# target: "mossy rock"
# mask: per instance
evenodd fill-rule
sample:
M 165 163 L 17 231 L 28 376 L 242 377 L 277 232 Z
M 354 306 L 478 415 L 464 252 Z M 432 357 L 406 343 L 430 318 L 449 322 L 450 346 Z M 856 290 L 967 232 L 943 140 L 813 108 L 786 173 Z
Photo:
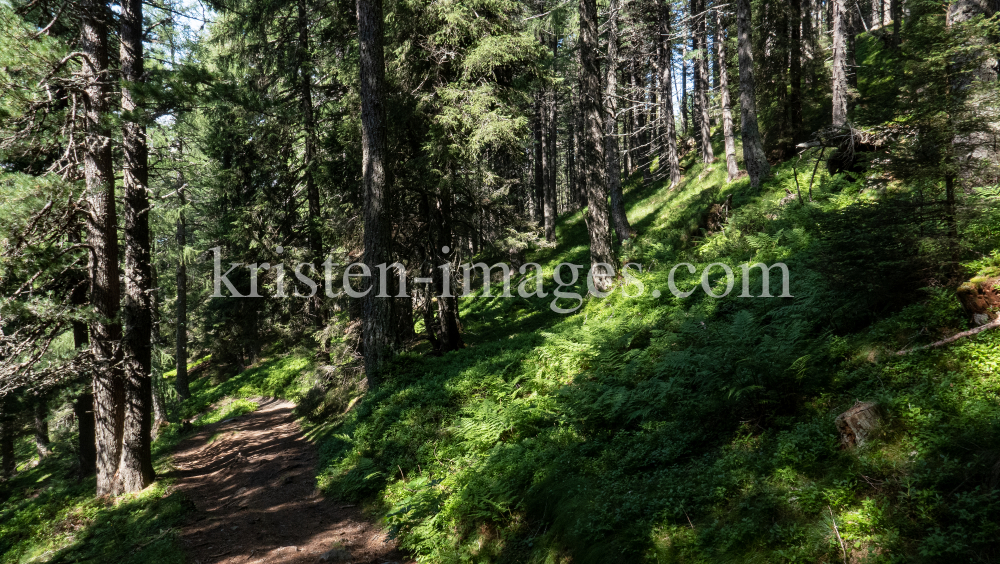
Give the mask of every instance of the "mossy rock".
M 981 324 L 990 319 L 996 319 L 1000 310 L 1000 276 L 988 276 L 980 275 L 961 285 L 956 293 L 963 306 L 977 324 Z

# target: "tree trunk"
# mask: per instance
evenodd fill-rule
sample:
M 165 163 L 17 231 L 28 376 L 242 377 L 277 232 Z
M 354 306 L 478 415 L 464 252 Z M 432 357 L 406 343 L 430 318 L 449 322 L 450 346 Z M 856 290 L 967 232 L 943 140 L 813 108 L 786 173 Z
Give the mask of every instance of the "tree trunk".
M 630 112 L 632 123 L 632 142 L 631 140 L 633 166 L 636 168 L 648 167 L 644 153 L 643 129 L 645 124 L 643 119 L 644 115 L 640 101 L 644 99 L 645 95 L 638 77 L 637 78 L 636 62 L 632 61 L 630 65 L 630 71 L 629 75 L 632 94 L 630 104 L 631 109 Z
M 735 150 L 734 127 L 732 116 L 731 103 L 728 81 L 728 76 L 726 42 L 726 30 L 729 22 L 724 21 L 720 11 L 716 10 L 716 34 L 715 42 L 717 49 L 717 58 L 720 62 L 720 97 L 727 172 L 727 178 L 731 183 L 739 174 Z
M 832 123 L 834 127 L 844 127 L 847 123 L 848 94 L 847 59 L 847 40 L 849 17 L 847 11 L 846 0 L 833 0 L 833 39 L 832 86 L 832 98 L 833 102 Z
M 660 78 L 661 92 L 661 111 L 664 115 L 665 129 L 665 154 L 661 155 L 661 163 L 665 162 L 671 183 L 671 187 L 676 186 L 681 180 L 677 142 L 676 128 L 672 102 L 672 60 L 673 46 L 669 38 L 671 33 L 669 4 L 663 1 L 658 10 L 657 70 Z
M 691 12 L 694 19 L 692 23 L 692 42 L 696 55 L 694 63 L 695 101 L 695 110 L 698 116 L 699 138 L 702 161 L 707 164 L 715 160 L 714 153 L 711 142 L 710 121 L 708 102 L 708 81 L 706 24 L 704 10 L 704 0 L 691 0 Z
M 182 400 L 187 400 L 190 396 L 188 373 L 188 366 L 187 303 L 187 283 L 185 250 L 186 246 L 186 224 L 184 208 L 186 205 L 182 175 L 179 179 L 180 186 L 177 191 L 180 205 L 180 209 L 176 225 L 176 241 L 178 249 L 178 260 L 176 272 L 176 313 L 175 358 L 176 370 L 175 379 L 175 389 Z
M 91 329 L 95 366 L 93 377 L 95 436 L 97 455 L 97 495 L 115 495 L 121 491 L 116 474 L 120 457 L 123 432 L 124 386 L 118 362 L 120 355 L 116 345 L 121 341 L 121 327 L 117 321 L 120 297 L 118 262 L 117 218 L 115 207 L 115 182 L 112 169 L 110 133 L 106 125 L 109 91 L 107 36 L 107 20 L 111 15 L 106 3 L 91 0 L 82 12 L 81 29 L 81 48 L 88 55 L 89 63 L 82 65 L 86 85 L 84 101 L 87 129 L 85 171 L 89 208 L 86 232 L 93 257 L 91 272 L 91 301 L 97 315 Z
M 751 11 L 750 0 L 737 0 L 738 18 L 738 54 L 740 81 L 741 133 L 745 165 L 753 188 L 759 188 L 763 180 L 770 173 L 770 167 L 764 152 L 758 127 L 755 97 L 755 86 L 752 49 L 751 22 Z
M 583 140 L 585 177 L 588 207 L 586 219 L 590 240 L 591 264 L 604 263 L 613 264 L 608 216 L 606 185 L 602 176 L 604 134 L 602 125 L 600 79 L 597 48 L 598 38 L 597 12 L 595 0 L 579 0 L 581 75 L 581 102 L 584 116 L 585 132 Z M 600 278 L 598 286 L 606 286 L 608 281 Z
M 533 129 L 534 137 L 534 187 L 532 199 L 536 223 L 544 229 L 545 224 L 544 203 L 545 184 L 544 179 L 544 162 L 543 125 L 542 96 L 540 91 L 535 93 L 534 108 L 534 125 Z
M 306 0 L 297 0 L 297 13 L 299 61 L 298 69 L 299 77 L 300 100 L 304 138 L 303 155 L 303 178 L 306 189 L 308 212 L 308 234 L 309 246 L 314 273 L 320 272 L 324 251 L 321 227 L 322 220 L 319 188 L 315 178 L 316 127 L 314 115 L 311 84 L 312 74 L 311 53 L 308 28 L 309 20 L 306 8 Z M 320 292 L 308 301 L 309 307 L 314 317 L 315 327 L 324 327 L 325 319 Z
M 555 241 L 555 211 L 553 207 L 554 203 L 550 196 L 549 179 L 553 165 L 551 161 L 551 147 L 552 139 L 551 135 L 549 103 L 547 93 L 543 90 L 539 95 L 541 100 L 540 109 L 542 117 L 541 122 L 542 126 L 541 163 L 540 192 L 539 196 L 542 207 L 543 224 L 545 235 L 547 241 Z
M 14 473 L 16 469 L 14 425 L 15 424 L 13 416 L 8 414 L 6 408 L 0 408 L 0 466 L 2 466 L 2 474 L 5 479 L 11 477 Z
M 547 94 L 547 110 L 548 140 L 547 147 L 549 152 L 546 178 L 547 182 L 545 191 L 546 209 L 552 212 L 546 216 L 546 236 L 548 241 L 556 242 L 555 224 L 558 217 L 557 188 L 557 106 L 555 82 L 553 82 Z M 556 73 L 556 61 L 558 46 L 557 38 L 554 31 L 550 35 L 550 44 L 553 60 L 553 77 Z
M 363 261 L 375 276 L 377 265 L 389 262 L 390 246 L 390 184 L 387 158 L 386 113 L 384 102 L 384 85 L 383 22 L 382 0 L 357 0 L 360 58 L 362 142 L 362 172 L 364 192 L 364 248 Z M 364 340 L 365 368 L 369 389 L 379 387 L 392 352 L 391 317 L 391 298 L 377 298 L 377 281 L 372 278 L 371 291 L 364 297 L 362 329 Z
M 619 244 L 629 239 L 632 233 L 626 214 L 622 189 L 619 153 L 617 111 L 618 35 L 618 15 L 619 7 L 618 0 L 611 0 L 609 21 L 608 44 L 608 63 L 606 71 L 605 94 L 606 108 L 604 128 L 605 132 L 606 170 L 607 187 L 611 202 L 611 215 Z
M 152 328 L 150 248 L 148 182 L 148 153 L 141 109 L 134 97 L 132 85 L 143 81 L 143 37 L 142 0 L 124 0 L 121 4 L 120 18 L 122 93 L 124 171 L 125 297 L 123 311 L 125 326 L 123 342 L 125 377 L 125 411 L 121 457 L 117 473 L 122 492 L 140 491 L 155 479 L 151 454 L 152 402 L 151 364 L 152 358 Z
M 900 33 L 901 29 L 901 0 L 890 0 L 890 16 L 892 20 L 893 27 L 892 36 L 892 42 L 893 46 L 899 48 L 901 41 Z
M 689 128 L 688 101 L 687 78 L 688 74 L 687 63 L 687 50 L 686 43 L 682 41 L 681 74 L 682 72 L 680 108 L 682 120 L 682 133 L 686 139 L 689 135 Z
M 802 50 L 801 29 L 802 21 L 802 0 L 790 0 L 791 15 L 790 30 L 790 104 L 790 118 L 793 140 L 797 138 L 802 126 L 802 97 L 801 92 L 802 74 L 801 70 Z

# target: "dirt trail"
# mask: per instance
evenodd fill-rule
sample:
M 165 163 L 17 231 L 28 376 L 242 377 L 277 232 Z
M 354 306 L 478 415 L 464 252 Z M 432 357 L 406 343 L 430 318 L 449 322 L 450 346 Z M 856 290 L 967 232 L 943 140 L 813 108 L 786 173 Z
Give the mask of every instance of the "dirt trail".
M 181 538 L 193 564 L 278 564 L 336 562 L 356 564 L 411 563 L 379 527 L 363 516 L 357 507 L 325 500 L 315 487 L 316 452 L 304 437 L 292 413 L 295 404 L 280 400 L 264 399 L 256 412 L 208 426 L 181 444 L 173 458 L 179 478 L 177 487 L 193 501 L 198 510 L 197 520 L 182 529 Z

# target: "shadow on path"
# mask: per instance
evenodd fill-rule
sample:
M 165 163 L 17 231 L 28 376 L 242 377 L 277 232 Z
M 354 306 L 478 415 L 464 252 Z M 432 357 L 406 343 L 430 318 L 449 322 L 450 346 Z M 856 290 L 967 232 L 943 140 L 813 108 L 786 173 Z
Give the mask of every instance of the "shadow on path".
M 364 517 L 358 508 L 325 500 L 315 486 L 316 452 L 304 436 L 292 413 L 295 404 L 280 400 L 259 400 L 259 409 L 252 413 L 207 426 L 179 446 L 173 458 L 179 488 L 198 508 L 196 519 L 182 530 L 181 538 L 192 564 L 290 564 L 332 562 L 359 564 L 408 563 L 413 562 L 396 549 L 395 543 L 374 523 Z

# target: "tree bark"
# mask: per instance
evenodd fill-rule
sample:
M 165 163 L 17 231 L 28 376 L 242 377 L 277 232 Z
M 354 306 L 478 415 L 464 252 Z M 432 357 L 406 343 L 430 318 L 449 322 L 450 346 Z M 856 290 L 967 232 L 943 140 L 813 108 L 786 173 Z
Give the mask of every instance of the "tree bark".
M 534 108 L 534 187 L 532 199 L 536 224 L 544 229 L 545 225 L 544 202 L 545 183 L 544 178 L 544 152 L 543 135 L 544 124 L 542 106 L 542 96 L 540 91 L 535 93 Z
M 306 7 L 306 0 L 297 0 L 297 13 L 299 61 L 298 67 L 302 126 L 304 135 L 303 158 L 303 179 L 306 188 L 309 250 L 314 273 L 320 272 L 324 254 L 321 225 L 321 208 L 319 187 L 315 179 L 316 126 L 314 114 L 311 83 L 313 71 L 311 61 L 311 52 L 308 29 L 309 19 Z M 309 308 L 314 317 L 315 326 L 321 327 L 326 323 L 321 300 L 319 293 L 309 300 Z
M 691 0 L 691 12 L 694 19 L 692 23 L 692 42 L 696 55 L 694 63 L 695 99 L 695 110 L 698 115 L 699 138 L 702 161 L 707 164 L 715 160 L 714 153 L 711 142 L 710 121 L 708 102 L 707 34 L 704 0 Z
M 548 129 L 547 133 L 548 165 L 546 177 L 545 208 L 551 212 L 546 214 L 546 236 L 548 241 L 556 242 L 555 226 L 558 215 L 557 188 L 557 105 L 555 85 L 554 80 L 547 93 L 547 121 Z M 549 39 L 553 60 L 553 76 L 557 75 L 556 60 L 558 48 L 557 38 L 553 29 Z
M 607 188 L 610 195 L 611 205 L 611 215 L 619 245 L 632 237 L 632 231 L 626 215 L 622 187 L 619 154 L 617 109 L 618 41 L 618 18 L 619 4 L 618 0 L 611 0 L 610 7 L 608 41 L 608 63 L 606 71 L 605 91 L 606 107 L 604 128 L 605 132 L 606 167 Z
M 590 253 L 592 265 L 599 263 L 613 264 L 608 216 L 606 185 L 602 176 L 604 130 L 602 126 L 600 79 L 597 48 L 598 41 L 596 0 L 579 0 L 581 76 L 581 99 L 585 128 L 585 133 L 583 137 L 585 177 L 588 207 L 586 219 L 590 241 Z M 608 284 L 607 279 L 600 279 L 598 285 L 603 291 Z
M 802 126 L 802 97 L 801 93 L 802 75 L 802 39 L 801 35 L 802 15 L 802 0 L 790 0 L 791 15 L 790 30 L 790 69 L 789 73 L 790 79 L 790 118 L 793 140 L 798 136 Z
M 13 415 L 8 414 L 6 407 L 0 407 L 0 466 L 2 466 L 2 474 L 4 478 L 10 478 L 14 473 L 16 469 L 14 420 Z
M 142 490 L 155 479 L 151 454 L 152 400 L 151 362 L 152 358 L 152 316 L 148 182 L 148 154 L 141 108 L 134 97 L 133 85 L 143 82 L 143 37 L 142 0 L 122 0 L 120 17 L 123 133 L 124 170 L 125 296 L 123 312 L 125 327 L 123 338 L 125 398 L 125 411 L 122 449 L 117 474 L 122 493 Z
M 892 42 L 893 46 L 899 48 L 901 40 L 900 34 L 901 28 L 901 0 L 890 0 L 890 16 L 892 20 L 893 27 L 892 38 Z
M 546 240 L 551 242 L 555 240 L 555 211 L 553 207 L 554 202 L 550 197 L 550 184 L 549 179 L 553 165 L 551 161 L 551 136 L 549 103 L 547 92 L 543 91 L 539 94 L 540 101 L 541 121 L 542 134 L 541 139 L 541 164 L 540 191 L 539 196 L 542 209 L 543 226 Z
M 673 47 L 670 38 L 671 29 L 670 20 L 669 3 L 661 2 L 657 14 L 658 19 L 657 58 L 658 72 L 660 79 L 661 91 L 660 102 L 665 124 L 665 154 L 661 155 L 661 162 L 665 162 L 672 187 L 677 185 L 681 180 L 675 121 L 672 102 L 672 61 Z
M 753 188 L 759 188 L 763 180 L 770 173 L 770 165 L 767 160 L 763 148 L 758 127 L 755 97 L 755 84 L 753 64 L 751 26 L 751 11 L 750 0 L 737 0 L 738 20 L 738 51 L 740 82 L 741 132 L 745 165 Z
M 176 273 L 176 316 L 175 339 L 175 363 L 176 367 L 175 382 L 175 388 L 180 398 L 184 401 L 190 397 L 188 372 L 187 297 L 187 283 L 185 250 L 186 246 L 186 222 L 184 209 L 186 205 L 183 175 L 178 180 L 180 185 L 177 190 L 180 207 L 176 224 L 176 241 L 178 249 L 178 259 Z
M 728 76 L 726 42 L 726 29 L 729 23 L 724 21 L 720 11 L 716 10 L 716 34 L 715 42 L 717 49 L 717 58 L 720 62 L 720 97 L 727 172 L 727 178 L 731 183 L 739 174 L 735 150 L 735 138 L 728 81 Z
M 121 327 L 118 321 L 120 290 L 118 270 L 119 255 L 115 203 L 115 182 L 112 169 L 110 133 L 103 119 L 108 110 L 109 87 L 107 37 L 107 21 L 110 11 L 104 1 L 90 0 L 82 12 L 81 29 L 81 47 L 87 58 L 82 70 L 87 85 L 84 96 L 87 131 L 85 158 L 85 171 L 89 210 L 87 221 L 87 235 L 93 258 L 91 272 L 91 301 L 97 316 L 91 328 L 95 366 L 93 381 L 97 483 L 97 495 L 115 495 L 121 491 L 116 475 L 122 444 L 124 412 L 124 384 L 119 363 L 121 356 L 117 345 L 121 340 Z
M 833 0 L 833 46 L 832 79 L 831 77 L 833 106 L 832 117 L 832 123 L 834 127 L 844 127 L 847 123 L 848 94 L 847 59 L 847 38 L 850 16 L 847 12 L 846 0 Z
M 378 264 L 387 263 L 390 255 L 391 234 L 389 205 L 391 184 L 389 179 L 384 85 L 383 18 L 382 0 L 357 0 L 360 60 L 362 142 L 362 171 L 364 195 L 364 248 L 363 261 L 373 273 L 371 289 L 364 298 L 362 327 L 364 342 L 365 370 L 369 388 L 376 389 L 381 382 L 392 354 L 391 315 L 391 298 L 377 298 L 378 285 L 374 278 Z

